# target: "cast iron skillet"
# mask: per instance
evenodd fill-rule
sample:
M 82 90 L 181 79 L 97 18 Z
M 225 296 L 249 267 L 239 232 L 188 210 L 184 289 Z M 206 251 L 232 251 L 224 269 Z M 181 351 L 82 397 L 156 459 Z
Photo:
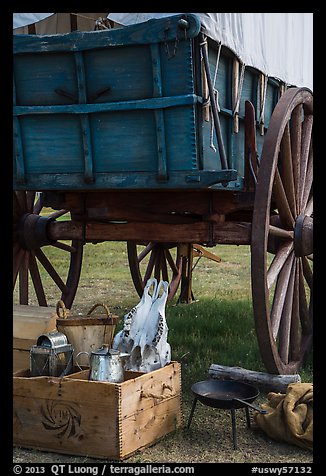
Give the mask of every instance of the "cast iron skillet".
M 241 382 L 229 380 L 216 380 L 212 379 L 210 380 L 201 381 L 192 385 L 191 390 L 197 399 L 204 404 L 211 407 L 224 409 L 241 408 L 247 406 L 261 413 L 267 413 L 267 411 L 250 404 L 258 397 L 259 393 L 257 388 L 251 385 Z

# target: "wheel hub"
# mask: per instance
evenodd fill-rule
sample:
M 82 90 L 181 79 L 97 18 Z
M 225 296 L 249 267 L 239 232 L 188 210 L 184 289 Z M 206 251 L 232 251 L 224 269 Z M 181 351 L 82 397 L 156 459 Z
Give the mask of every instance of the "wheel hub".
M 49 239 L 47 233 L 47 227 L 49 222 L 54 220 L 49 217 L 45 217 L 35 214 L 31 213 L 27 213 L 22 216 L 17 226 L 17 240 L 23 249 L 29 250 L 36 249 L 46 245 L 52 244 L 55 242 Z
M 313 218 L 302 214 L 297 217 L 295 225 L 294 234 L 294 252 L 297 257 L 301 257 L 309 255 L 313 253 Z

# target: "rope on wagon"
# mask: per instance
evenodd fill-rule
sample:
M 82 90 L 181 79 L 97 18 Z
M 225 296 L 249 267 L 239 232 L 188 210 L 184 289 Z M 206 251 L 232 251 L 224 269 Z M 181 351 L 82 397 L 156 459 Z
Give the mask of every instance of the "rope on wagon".
M 233 112 L 234 124 L 233 129 L 234 133 L 238 133 L 239 131 L 239 123 L 238 119 L 240 106 L 240 102 L 242 90 L 244 79 L 245 68 L 246 66 L 244 62 L 241 63 L 241 67 L 240 76 L 238 80 L 237 79 L 237 73 L 235 76 L 234 81 L 235 95 L 232 114 Z
M 215 101 L 218 112 L 220 112 L 220 108 L 218 100 L 218 95 L 219 93 L 217 88 L 215 87 L 218 69 L 220 57 L 222 43 L 220 42 L 219 41 L 218 46 L 216 61 L 215 68 L 213 81 L 214 101 Z M 211 124 L 210 135 L 210 148 L 211 148 L 216 152 L 217 150 L 215 146 L 213 141 L 214 135 L 214 125 L 212 107 L 210 107 L 210 120 Z M 210 103 L 210 99 L 209 98 L 208 103 L 209 104 Z
M 268 76 L 261 73 L 260 78 L 260 114 L 259 121 L 260 135 L 264 135 L 264 125 L 265 107 L 267 92 Z

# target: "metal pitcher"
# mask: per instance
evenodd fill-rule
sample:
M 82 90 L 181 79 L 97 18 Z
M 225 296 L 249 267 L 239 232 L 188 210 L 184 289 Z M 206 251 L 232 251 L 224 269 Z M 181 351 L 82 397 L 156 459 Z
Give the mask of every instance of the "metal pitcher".
M 90 353 L 85 351 L 79 352 L 76 356 L 76 364 L 80 367 L 77 361 L 78 356 L 82 354 L 87 354 L 89 357 L 90 372 L 89 370 L 89 380 L 98 381 L 107 381 L 115 383 L 119 383 L 124 381 L 124 371 L 125 359 L 131 355 L 109 348 L 108 344 L 103 344 L 102 347 Z

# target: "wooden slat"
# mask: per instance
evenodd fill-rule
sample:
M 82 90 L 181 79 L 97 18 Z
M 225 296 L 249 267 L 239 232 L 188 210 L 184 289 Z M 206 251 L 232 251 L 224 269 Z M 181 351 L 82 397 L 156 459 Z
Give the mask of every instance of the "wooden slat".
M 198 222 L 190 224 L 179 224 L 172 227 L 170 225 L 158 223 L 127 223 L 123 224 L 111 223 L 106 224 L 100 223 L 90 223 L 86 224 L 85 237 L 87 241 L 101 240 L 116 241 L 136 240 L 140 242 L 147 241 L 197 243 L 204 243 L 208 241 L 212 241 L 223 244 L 250 244 L 251 240 L 251 223 L 246 223 L 228 222 L 220 223 L 217 227 L 212 230 L 210 224 L 206 222 Z M 71 221 L 67 222 L 62 221 L 48 224 L 48 235 L 50 239 L 57 240 L 84 239 L 83 226 L 81 223 Z
M 117 101 L 109 103 L 69 104 L 63 105 L 41 106 L 15 106 L 13 110 L 14 117 L 25 116 L 31 114 L 88 114 L 102 112 L 127 111 L 130 110 L 152 110 L 189 105 L 193 105 L 201 101 L 200 97 L 194 94 L 187 94 L 167 97 L 133 100 L 125 101 Z

